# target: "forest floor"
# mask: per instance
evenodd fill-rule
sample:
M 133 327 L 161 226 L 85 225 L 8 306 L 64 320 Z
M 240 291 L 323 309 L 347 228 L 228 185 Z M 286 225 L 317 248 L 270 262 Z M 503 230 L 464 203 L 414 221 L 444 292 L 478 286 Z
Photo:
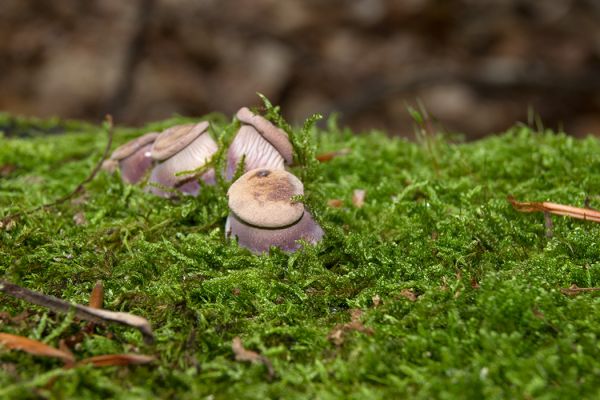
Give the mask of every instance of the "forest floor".
M 21 211 L 21 216 L 6 220 L 0 232 L 0 279 L 75 303 L 87 304 L 94 285 L 100 280 L 104 287 L 104 308 L 143 316 L 151 322 L 156 341 L 147 345 L 139 332 L 130 327 L 89 323 L 0 294 L 0 333 L 25 336 L 58 348 L 61 339 L 77 359 L 108 354 L 142 354 L 156 357 L 152 364 L 102 367 L 89 364 L 65 368 L 60 360 L 0 348 L 0 398 L 211 398 L 370 398 L 598 398 L 600 394 L 600 292 L 590 289 L 600 287 L 600 225 L 555 215 L 550 225 L 542 213 L 527 214 L 516 211 L 506 198 L 510 195 L 521 201 L 549 201 L 576 206 L 600 206 L 600 140 L 592 137 L 581 139 L 519 125 L 505 133 L 470 143 L 438 135 L 420 134 L 415 141 L 388 137 L 379 131 L 355 135 L 330 121 L 325 129 L 293 129 L 298 165 L 291 170 L 305 183 L 305 201 L 327 234 L 322 242 L 290 255 L 276 250 L 259 257 L 224 239 L 224 223 L 227 215 L 226 182 L 204 188 L 199 196 L 171 200 L 155 197 L 138 186 L 124 185 L 119 176 L 101 172 L 76 195 L 52 207 L 28 212 L 67 194 L 86 178 L 100 159 L 108 138 L 104 128 L 76 122 L 19 120 L 5 115 L 0 117 L 0 205 L 0 218 Z M 162 129 L 188 119 L 174 118 L 139 129 L 115 128 L 113 147 L 144 132 Z M 229 120 L 210 115 L 212 134 L 225 144 L 236 130 Z M 349 153 L 318 163 L 314 155 L 349 148 Z M 351 197 L 356 189 L 366 190 L 365 205 L 354 204 Z

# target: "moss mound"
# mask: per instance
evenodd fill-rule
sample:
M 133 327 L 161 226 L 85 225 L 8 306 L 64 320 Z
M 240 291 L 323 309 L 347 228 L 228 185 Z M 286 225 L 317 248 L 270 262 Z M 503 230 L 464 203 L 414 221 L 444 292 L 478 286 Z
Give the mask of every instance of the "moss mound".
M 152 321 L 157 341 L 146 346 L 137 330 L 116 326 L 100 326 L 82 337 L 72 350 L 78 358 L 110 353 L 134 352 L 157 355 L 157 362 L 147 366 L 96 368 L 88 366 L 65 370 L 58 361 L 0 349 L 0 397 L 13 398 L 273 398 L 596 398 L 600 396 L 600 292 L 588 292 L 568 297 L 559 290 L 574 284 L 580 287 L 600 287 L 600 225 L 554 216 L 553 237 L 547 237 L 542 215 L 515 213 L 505 197 L 582 205 L 589 195 L 593 207 L 600 187 L 600 142 L 593 137 L 582 140 L 550 132 L 535 132 L 521 125 L 502 135 L 471 143 L 454 144 L 440 136 L 415 143 L 374 132 L 356 136 L 331 124 L 326 130 L 297 129 L 294 136 L 301 165 L 293 170 L 305 183 L 306 201 L 327 233 L 324 242 L 291 255 L 276 251 L 260 258 L 224 239 L 223 225 L 227 212 L 224 183 L 204 189 L 199 197 L 168 201 L 146 193 L 139 187 L 124 185 L 118 177 L 100 173 L 79 196 L 55 208 L 22 216 L 10 230 L 0 230 L 0 278 L 84 305 L 97 279 L 105 282 L 105 308 L 138 314 Z M 0 141 L 0 208 L 2 215 L 30 209 L 66 194 L 81 182 L 99 159 L 107 138 L 101 128 L 74 123 L 60 125 L 60 134 L 26 134 L 32 131 L 46 132 L 54 122 L 19 121 L 1 116 L 0 125 L 12 127 Z M 85 323 L 0 295 L 0 331 L 45 340 L 56 347 L 59 340 L 80 334 Z M 271 359 L 276 376 L 269 378 L 266 366 L 236 361 L 230 343 L 238 335 L 246 347 Z M 163 128 L 186 120 L 177 117 L 139 130 L 117 128 L 114 146 L 146 131 Z M 213 134 L 226 144 L 235 129 L 223 117 L 211 116 Z M 313 162 L 314 154 L 349 147 L 351 153 L 324 163 Z M 366 204 L 360 209 L 351 203 L 353 189 L 366 189 Z M 341 199 L 341 207 L 327 206 L 328 199 Z

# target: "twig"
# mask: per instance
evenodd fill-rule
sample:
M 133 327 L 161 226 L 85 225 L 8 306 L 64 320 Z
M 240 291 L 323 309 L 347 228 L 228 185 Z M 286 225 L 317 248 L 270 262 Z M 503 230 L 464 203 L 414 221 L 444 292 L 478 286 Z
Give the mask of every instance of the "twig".
M 516 201 L 511 195 L 507 199 L 517 211 L 524 212 L 543 212 L 558 215 L 566 216 L 578 219 L 600 222 L 600 212 L 593 210 L 565 205 L 549 202 L 522 202 Z
M 574 284 L 567 288 L 562 288 L 560 289 L 561 293 L 562 293 L 566 295 L 575 295 L 580 293 L 587 292 L 600 291 L 600 288 L 596 287 L 581 288 Z
M 26 214 L 30 214 L 42 210 L 47 210 L 65 202 L 73 197 L 81 191 L 87 183 L 93 180 L 102 167 L 103 162 L 106 160 L 109 154 L 112 143 L 114 131 L 113 126 L 113 120 L 111 115 L 107 115 L 105 118 L 107 129 L 108 140 L 101 158 L 89 175 L 81 182 L 69 193 L 51 202 L 35 207 L 31 209 L 10 214 L 0 220 L 0 228 L 7 226 L 9 226 L 10 222 L 15 220 Z
M 154 338 L 150 324 L 147 319 L 132 314 L 121 312 L 116 312 L 100 309 L 96 309 L 86 306 L 78 304 L 70 303 L 64 300 L 27 289 L 0 279 L 0 291 L 10 296 L 21 299 L 33 304 L 48 308 L 56 312 L 67 313 L 74 309 L 74 316 L 80 319 L 98 323 L 105 322 L 110 322 L 137 328 L 142 334 L 145 342 L 149 344 L 153 342 Z

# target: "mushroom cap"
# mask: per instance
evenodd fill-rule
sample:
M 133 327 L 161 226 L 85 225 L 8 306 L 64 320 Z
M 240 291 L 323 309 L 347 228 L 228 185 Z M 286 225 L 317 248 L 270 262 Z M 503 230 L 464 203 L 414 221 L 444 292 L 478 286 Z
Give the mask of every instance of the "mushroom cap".
M 262 116 L 254 114 L 247 107 L 243 107 L 236 113 L 236 117 L 242 122 L 254 126 L 259 132 L 282 156 L 288 165 L 293 163 L 293 147 L 286 132 L 276 126 Z
M 217 144 L 208 133 L 199 136 L 186 147 L 173 156 L 155 165 L 150 176 L 148 190 L 153 193 L 163 197 L 171 197 L 172 194 L 152 185 L 153 184 L 170 188 L 176 188 L 180 185 L 194 176 L 193 173 L 179 175 L 181 172 L 194 170 L 200 168 L 206 164 L 217 150 Z M 192 183 L 192 188 L 189 194 L 196 194 L 197 192 Z M 210 175 L 206 175 L 213 177 L 212 181 L 214 182 L 214 172 Z M 187 192 L 188 185 L 182 191 Z M 209 179 L 206 184 L 211 184 Z
M 292 202 L 291 197 L 304 194 L 303 185 L 299 179 L 285 170 L 275 170 L 259 168 L 247 172 L 232 184 L 228 191 L 228 202 L 231 212 L 244 223 L 261 228 L 279 228 L 294 224 L 304 215 L 304 204 L 297 202 Z
M 206 121 L 195 124 L 189 124 L 177 125 L 169 128 L 162 132 L 156 139 L 152 148 L 152 158 L 158 161 L 161 161 L 169 158 L 176 154 L 186 147 L 194 140 L 208 129 L 209 123 Z
M 130 155 L 118 161 L 122 179 L 127 183 L 134 184 L 139 182 L 146 174 L 153 164 L 153 160 L 150 156 L 150 150 L 153 144 L 149 143 L 137 149 Z
M 155 132 L 151 132 L 145 134 L 130 141 L 116 148 L 113 152 L 110 159 L 118 161 L 128 157 L 142 147 L 155 141 L 159 137 L 159 133 Z
M 312 244 L 315 244 L 321 240 L 324 235 L 322 228 L 316 223 L 308 210 L 306 210 L 298 222 L 290 226 L 277 229 L 266 229 L 248 225 L 241 221 L 233 214 L 229 215 L 226 222 L 226 238 L 235 237 L 239 245 L 248 249 L 256 254 L 264 253 L 268 252 L 271 247 L 276 247 L 287 252 L 293 252 L 297 250 L 301 247 L 300 239 Z
M 277 149 L 273 146 L 251 125 L 242 125 L 230 145 L 227 154 L 227 163 L 226 176 L 227 180 L 231 180 L 236 172 L 239 163 L 243 156 L 245 156 L 244 163 L 244 170 L 247 171 L 258 168 L 275 169 L 285 169 L 285 161 Z

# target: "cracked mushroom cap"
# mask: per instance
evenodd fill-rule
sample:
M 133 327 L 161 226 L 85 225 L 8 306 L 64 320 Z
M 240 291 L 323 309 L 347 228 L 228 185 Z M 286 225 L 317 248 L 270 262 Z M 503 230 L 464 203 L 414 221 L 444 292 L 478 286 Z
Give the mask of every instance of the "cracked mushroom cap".
M 122 178 L 126 183 L 134 184 L 140 181 L 145 175 L 148 170 L 152 167 L 153 161 L 150 155 L 150 150 L 154 141 L 160 135 L 155 132 L 151 132 L 134 139 L 115 149 L 110 158 L 103 163 L 103 168 L 112 172 L 119 166 Z
M 187 147 L 192 142 L 202 134 L 208 130 L 209 123 L 205 121 L 195 124 L 186 124 L 174 126 L 167 129 L 155 139 L 152 149 L 152 158 L 157 161 L 162 161 L 168 159 Z
M 115 149 L 110 157 L 110 159 L 117 161 L 121 161 L 123 159 L 128 157 L 141 148 L 147 145 L 151 144 L 156 140 L 160 133 L 154 132 L 150 132 L 132 140 L 120 146 Z
M 236 114 L 236 116 L 242 123 L 253 126 L 281 155 L 287 164 L 289 165 L 293 163 L 293 147 L 286 132 L 279 128 L 263 117 L 255 114 L 246 107 L 242 107 Z
M 304 205 L 299 202 L 292 202 L 291 197 L 304 194 L 303 185 L 297 177 L 284 170 L 259 169 L 248 171 L 232 184 L 228 191 L 228 203 L 231 211 L 240 221 L 258 228 L 280 228 L 295 224 L 301 219 L 304 213 Z

